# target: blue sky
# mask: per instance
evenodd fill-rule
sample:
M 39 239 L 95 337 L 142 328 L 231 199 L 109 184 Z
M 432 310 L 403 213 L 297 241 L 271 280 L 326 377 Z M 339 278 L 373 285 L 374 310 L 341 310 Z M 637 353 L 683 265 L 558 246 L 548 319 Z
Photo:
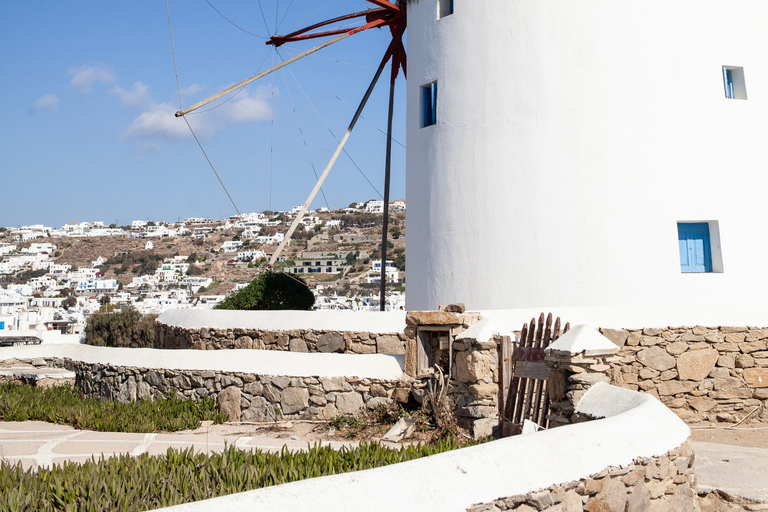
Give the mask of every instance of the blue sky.
M 173 116 L 179 105 L 165 1 L 161 0 L 122 2 L 86 1 L 59 2 L 28 0 L 5 3 L 0 20 L 0 117 L 0 227 L 41 223 L 57 227 L 69 221 L 97 220 L 127 224 L 136 219 L 171 220 L 191 216 L 222 217 L 236 213 L 182 119 Z M 241 212 L 286 209 L 303 203 L 315 183 L 312 164 L 319 176 L 337 145 L 323 121 L 341 138 L 388 44 L 389 31 L 375 29 L 351 37 L 266 78 L 251 84 L 219 108 L 187 117 Z M 170 10 L 183 105 L 188 106 L 255 73 L 263 62 L 265 68 L 317 43 L 281 46 L 279 55 L 264 44 L 266 31 L 284 33 L 325 19 L 370 7 L 364 0 L 260 0 L 247 0 L 170 0 Z M 379 192 L 383 194 L 385 136 L 375 127 L 385 131 L 388 79 L 384 74 L 363 115 L 347 146 L 348 153 Z M 324 186 L 328 206 L 338 209 L 354 201 L 381 198 L 345 155 L 341 156 Z M 404 198 L 405 148 L 394 143 L 391 199 Z M 405 86 L 402 74 L 398 81 L 394 138 L 404 145 Z M 312 207 L 327 205 L 322 195 L 318 195 Z M 234 26 L 212 9 L 211 4 L 239 28 Z

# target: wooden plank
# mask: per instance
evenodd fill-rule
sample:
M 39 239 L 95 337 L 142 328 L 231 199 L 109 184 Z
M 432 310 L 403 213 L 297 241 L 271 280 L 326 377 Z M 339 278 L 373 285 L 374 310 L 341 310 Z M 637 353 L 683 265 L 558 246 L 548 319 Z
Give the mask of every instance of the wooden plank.
M 550 369 L 546 363 L 538 362 L 519 361 L 515 363 L 514 377 L 530 379 L 545 380 L 549 377 Z

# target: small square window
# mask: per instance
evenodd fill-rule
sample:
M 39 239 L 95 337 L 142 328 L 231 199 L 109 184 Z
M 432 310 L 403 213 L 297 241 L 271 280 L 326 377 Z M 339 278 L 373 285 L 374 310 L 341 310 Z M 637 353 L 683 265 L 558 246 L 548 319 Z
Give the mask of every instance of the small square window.
M 681 273 L 723 273 L 723 264 L 720 243 L 719 225 L 718 221 L 701 221 L 697 222 L 677 222 Z
M 725 97 L 729 99 L 741 99 L 746 100 L 747 96 L 744 75 L 744 71 L 743 67 L 723 66 L 722 69 L 725 93 Z
M 454 0 L 438 0 L 438 18 L 442 18 L 451 15 L 454 11 Z
M 421 87 L 422 115 L 421 126 L 424 127 L 431 126 L 436 124 L 437 108 L 437 82 L 433 82 L 433 83 L 425 85 Z

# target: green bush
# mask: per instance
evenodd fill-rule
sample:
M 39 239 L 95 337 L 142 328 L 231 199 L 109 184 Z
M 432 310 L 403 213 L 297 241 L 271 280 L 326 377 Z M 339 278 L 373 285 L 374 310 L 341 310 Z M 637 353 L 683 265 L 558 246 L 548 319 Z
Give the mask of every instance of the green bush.
M 214 308 L 218 309 L 239 310 L 309 310 L 314 306 L 315 298 L 312 292 L 301 278 L 278 272 L 268 271 L 257 276 L 249 285 L 226 298 Z
M 96 346 L 142 348 L 150 348 L 154 346 L 154 326 L 157 315 L 144 315 L 132 308 L 110 312 L 106 311 L 93 314 L 87 318 L 85 343 Z
M 44 421 L 61 424 L 67 424 L 79 429 L 113 432 L 134 432 L 151 433 L 161 431 L 174 431 L 197 428 L 202 420 L 212 420 L 219 424 L 227 418 L 217 411 L 213 400 L 207 397 L 200 401 L 178 399 L 171 394 L 163 400 L 142 400 L 128 403 L 82 398 L 78 392 L 66 386 L 44 389 L 31 386 L 19 386 L 11 384 L 0 385 L 0 421 Z
M 285 448 L 279 453 L 266 453 L 259 450 L 244 452 L 230 446 L 221 453 L 208 456 L 193 453 L 192 449 L 178 450 L 169 449 L 165 455 L 151 457 L 145 454 L 135 458 L 126 455 L 98 461 L 92 460 L 82 464 L 66 463 L 47 469 L 24 471 L 21 466 L 0 462 L 0 510 L 29 511 L 78 510 L 112 510 L 141 511 L 211 498 L 316 477 L 368 469 L 425 457 L 461 447 L 452 441 L 444 441 L 431 445 L 419 445 L 395 450 L 373 443 L 361 443 L 359 447 L 337 451 L 316 445 L 303 452 L 292 453 Z

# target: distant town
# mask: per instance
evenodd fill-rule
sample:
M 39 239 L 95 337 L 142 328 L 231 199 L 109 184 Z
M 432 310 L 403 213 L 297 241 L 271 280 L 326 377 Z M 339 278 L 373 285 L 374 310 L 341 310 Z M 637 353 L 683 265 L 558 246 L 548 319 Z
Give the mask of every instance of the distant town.
M 145 315 L 158 314 L 173 308 L 212 308 L 229 294 L 246 286 L 258 274 L 268 269 L 268 262 L 301 208 L 297 206 L 289 211 L 269 211 L 239 214 L 223 219 L 193 217 L 173 222 L 135 220 L 129 225 L 106 224 L 101 221 L 69 222 L 59 228 L 37 225 L 0 228 L 0 334 L 16 331 L 34 331 L 65 335 L 83 335 L 87 317 L 100 311 L 133 308 Z M 315 309 L 340 309 L 358 311 L 376 311 L 380 309 L 379 288 L 383 273 L 387 283 L 386 310 L 403 309 L 405 300 L 405 200 L 390 202 L 387 262 L 381 263 L 381 235 L 384 201 L 371 200 L 333 211 L 321 208 L 307 212 L 274 266 L 278 270 L 304 279 L 316 295 Z

